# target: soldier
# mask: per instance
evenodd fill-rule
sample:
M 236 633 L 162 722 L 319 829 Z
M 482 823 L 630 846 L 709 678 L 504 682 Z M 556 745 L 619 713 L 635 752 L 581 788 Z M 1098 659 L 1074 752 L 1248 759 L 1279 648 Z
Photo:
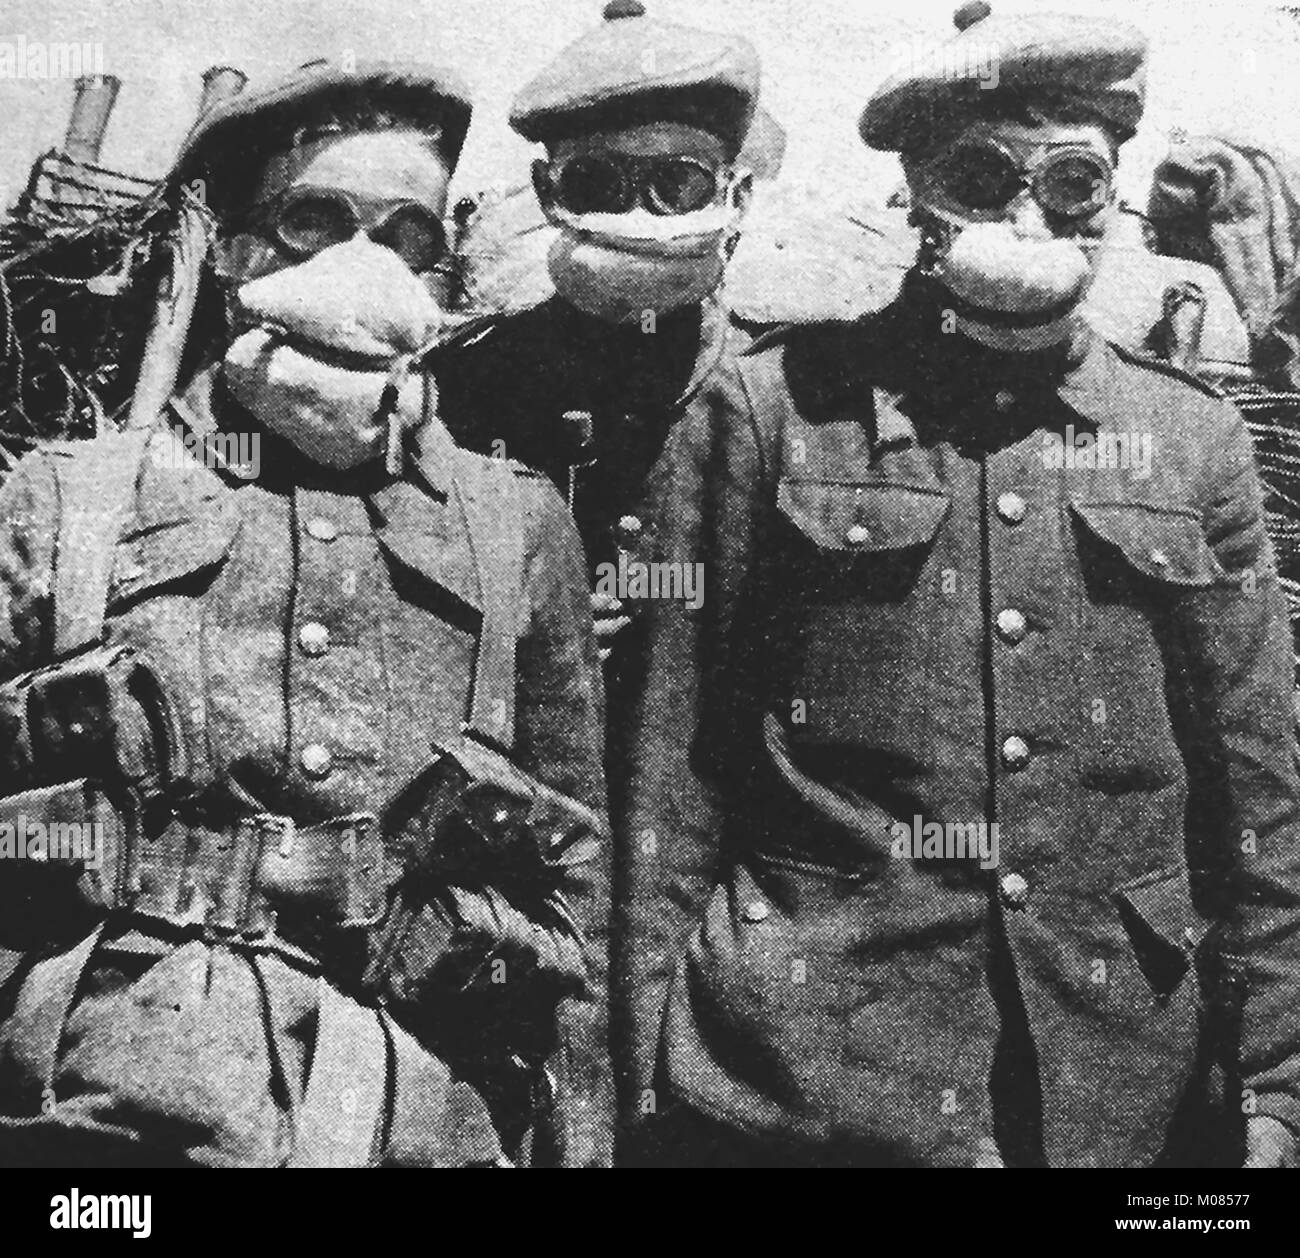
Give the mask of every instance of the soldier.
M 502 450 L 546 474 L 567 494 L 593 573 L 643 545 L 642 499 L 646 480 L 669 429 L 737 336 L 716 293 L 752 186 L 750 174 L 736 164 L 756 107 L 759 79 L 757 56 L 746 40 L 653 20 L 636 0 L 614 0 L 605 7 L 605 25 L 577 40 L 517 95 L 510 123 L 523 137 L 546 145 L 547 157 L 534 165 L 534 183 L 541 206 L 559 232 L 547 260 L 556 295 L 533 308 L 507 317 L 469 347 L 439 362 L 437 372 L 444 419 L 459 442 L 486 453 Z M 606 591 L 592 596 L 600 644 L 608 652 L 636 609 Z M 621 712 L 637 654 L 624 633 L 607 673 L 610 712 Z
M 0 744 L 4 774 L 0 837 L 31 859 L 4 861 L 0 1065 L 5 1159 L 224 1165 L 607 1163 L 612 1125 L 604 1020 L 601 692 L 580 544 L 559 494 L 539 476 L 456 448 L 438 420 L 429 377 L 411 367 L 446 328 L 432 291 L 445 260 L 442 213 L 472 108 L 459 79 L 438 69 L 311 63 L 281 81 L 221 104 L 196 124 L 171 180 L 173 193 L 201 191 L 216 217 L 215 280 L 200 301 L 182 385 L 150 428 L 89 443 L 53 445 L 28 457 L 4 486 L 0 525 Z
M 664 1162 L 1000 1166 L 1140 1165 L 1211 1156 L 1186 1144 L 1209 1052 L 1200 1037 L 1202 979 L 1222 970 L 1239 1005 L 1235 1043 L 1246 1166 L 1295 1165 L 1300 1114 L 1299 790 L 1293 758 L 1289 639 L 1248 436 L 1237 412 L 1194 378 L 1108 345 L 1079 318 L 1079 306 L 1113 212 L 1116 150 L 1135 130 L 1143 105 L 1144 38 L 1124 24 L 1047 16 L 986 17 L 925 64 L 880 86 L 860 120 L 868 144 L 901 153 L 924 243 L 899 299 L 865 320 L 776 333 L 712 379 L 669 440 L 658 559 L 707 563 L 711 596 L 698 614 L 664 602 L 651 608 L 646 704 L 638 716 L 631 807 L 615 849 L 630 865 L 631 934 L 618 978 L 632 992 L 632 1068 L 645 1117 L 638 1156 Z M 950 67 L 981 64 L 980 49 L 998 50 L 997 89 L 955 78 Z
M 485 453 L 503 451 L 548 475 L 565 494 L 586 548 L 597 637 L 604 661 L 607 709 L 606 762 L 611 811 L 617 812 L 623 799 L 626 719 L 641 685 L 643 662 L 636 614 L 644 603 L 619 597 L 618 573 L 639 561 L 650 538 L 644 499 L 665 436 L 705 381 L 744 336 L 731 322 L 717 291 L 751 191 L 751 175 L 736 163 L 755 110 L 760 77 L 756 54 L 747 41 L 655 20 L 634 0 L 615 0 L 606 7 L 604 25 L 575 42 L 517 95 L 510 124 L 527 139 L 545 144 L 548 156 L 534 165 L 535 191 L 548 218 L 559 230 L 547 263 L 557 294 L 537 306 L 506 317 L 473 344 L 438 358 L 436 370 L 443 418 L 459 443 Z

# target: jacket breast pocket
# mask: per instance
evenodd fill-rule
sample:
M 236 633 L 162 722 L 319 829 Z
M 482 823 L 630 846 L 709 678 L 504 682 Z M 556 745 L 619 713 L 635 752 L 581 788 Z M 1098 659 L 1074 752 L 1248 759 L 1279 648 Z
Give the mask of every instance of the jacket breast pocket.
M 768 613 L 776 627 L 773 645 L 782 649 L 766 654 L 791 670 L 782 680 L 792 701 L 804 700 L 788 727 L 793 742 L 861 744 L 865 740 L 912 758 L 928 736 L 927 693 L 938 636 L 929 630 L 940 577 L 932 571 L 936 541 L 950 505 L 947 494 L 936 488 L 880 483 L 784 479 L 777 488 L 778 532 Z
M 1207 587 L 1226 577 L 1202 533 L 1199 515 L 1189 508 L 1133 502 L 1090 501 L 1076 500 L 1071 503 L 1072 512 L 1083 527 L 1086 552 L 1085 574 L 1092 595 L 1145 593 L 1149 596 L 1167 599 L 1180 591 Z
M 950 505 L 947 494 L 938 489 L 871 482 L 805 481 L 787 477 L 778 484 L 777 505 L 783 520 L 793 527 L 788 541 L 808 578 L 834 581 L 843 595 L 872 597 L 881 600 L 902 597 L 917 575 Z
M 182 518 L 125 535 L 116 549 L 108 593 L 108 609 L 117 614 L 133 604 L 163 592 L 184 592 L 189 586 L 201 587 L 226 560 L 233 544 L 236 528 L 233 520 L 216 514 Z
M 1154 790 L 1175 780 L 1181 763 L 1169 720 L 1166 687 L 1166 656 L 1171 628 L 1169 616 L 1182 600 L 1227 578 L 1206 541 L 1196 511 L 1181 506 L 1138 502 L 1073 500 L 1081 578 L 1078 606 L 1079 645 L 1074 657 L 1078 690 L 1080 770 L 1083 784 L 1110 792 L 1128 789 Z

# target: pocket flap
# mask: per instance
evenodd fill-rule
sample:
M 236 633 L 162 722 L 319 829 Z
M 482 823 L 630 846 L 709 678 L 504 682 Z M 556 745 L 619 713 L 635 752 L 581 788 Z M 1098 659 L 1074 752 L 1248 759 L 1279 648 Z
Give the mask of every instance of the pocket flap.
M 1162 995 L 1171 992 L 1191 964 L 1192 956 L 1205 938 L 1207 927 L 1192 906 L 1189 882 L 1184 870 L 1156 872 L 1117 887 L 1113 893 L 1121 919 L 1133 945 L 1138 962 L 1154 990 Z
M 778 488 L 778 508 L 798 529 L 820 547 L 850 553 L 892 551 L 930 544 L 949 509 L 949 497 L 940 490 L 878 483 L 873 484 L 782 479 Z
M 1209 587 L 1225 575 L 1204 538 L 1198 516 L 1191 510 L 1140 503 L 1072 501 L 1072 511 L 1088 532 L 1119 552 L 1133 569 L 1154 580 L 1182 587 Z
M 183 580 L 224 562 L 233 544 L 238 522 L 225 511 L 211 510 L 153 525 L 146 529 L 126 534 L 116 550 L 108 603 L 109 607 L 137 598 L 146 591 Z
M 1188 878 L 1181 870 L 1165 870 L 1124 884 L 1114 890 L 1114 897 L 1137 915 L 1148 928 L 1168 942 L 1179 948 L 1198 943 L 1205 933 L 1205 925 L 1193 909 Z

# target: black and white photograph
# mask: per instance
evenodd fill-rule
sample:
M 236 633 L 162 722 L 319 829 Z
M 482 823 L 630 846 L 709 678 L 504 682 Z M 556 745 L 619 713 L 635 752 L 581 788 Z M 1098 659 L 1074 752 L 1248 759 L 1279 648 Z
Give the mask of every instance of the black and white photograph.
M 82 1230 L 176 1243 L 195 1234 L 178 1168 L 1106 1169 L 1123 1174 L 1035 1191 L 956 1189 L 954 1212 L 994 1203 L 1063 1233 L 1252 1231 L 1286 1196 L 1236 1179 L 1237 1170 L 1300 1167 L 1300 8 L 1204 0 L 6 0 L 0 32 L 0 1168 L 43 1172 L 0 1206 L 42 1236 Z M 890 1179 L 881 1194 L 942 1217 L 937 1192 Z M 315 1190 L 294 1208 L 330 1237 L 329 1194 Z M 277 1199 L 256 1179 L 231 1216 Z

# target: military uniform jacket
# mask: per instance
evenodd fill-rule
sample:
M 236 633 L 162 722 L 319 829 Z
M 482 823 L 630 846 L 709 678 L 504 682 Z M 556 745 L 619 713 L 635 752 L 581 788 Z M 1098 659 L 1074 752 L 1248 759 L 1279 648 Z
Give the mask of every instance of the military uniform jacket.
M 641 559 L 651 474 L 670 432 L 718 365 L 748 340 L 717 300 L 662 316 L 653 328 L 613 327 L 556 297 L 501 319 L 470 344 L 438 360 L 439 413 L 456 440 L 467 449 L 517 459 L 551 479 L 567 498 L 586 553 L 589 577 L 598 581 L 603 568 Z M 622 610 L 634 620 L 619 632 L 604 671 L 609 720 L 605 741 L 611 812 L 620 811 L 626 756 L 626 717 L 642 684 L 644 658 L 640 602 L 627 602 Z M 564 417 L 575 412 L 589 417 L 586 439 Z
M 1063 360 L 1018 375 L 938 333 L 940 315 L 911 299 L 858 324 L 804 327 L 761 344 L 711 379 L 663 456 L 654 548 L 662 560 L 706 564 L 708 596 L 696 614 L 668 601 L 653 606 L 648 683 L 635 729 L 632 801 L 619 842 L 630 890 L 616 993 L 630 1024 L 634 1081 L 744 1130 L 831 1157 L 967 1166 L 1003 1121 L 990 1094 L 1031 1095 L 1042 1156 L 1049 1164 L 1146 1165 L 1157 1158 L 1196 1062 L 1202 1015 L 1195 953 L 1221 960 L 1243 993 L 1238 1064 L 1252 1103 L 1294 1125 L 1300 1116 L 1299 865 L 1289 633 L 1264 527 L 1250 440 L 1236 410 L 1200 387 L 1084 333 Z M 1150 471 L 1045 457 L 1064 440 L 1133 432 L 1151 437 Z M 920 850 L 925 823 L 999 826 L 997 866 Z M 898 824 L 920 833 L 897 855 Z M 1031 1052 L 1006 1053 L 1018 1033 Z
M 514 458 L 548 476 L 572 500 L 571 505 L 591 565 L 613 558 L 621 539 L 613 532 L 620 518 L 640 512 L 645 482 L 671 428 L 725 353 L 743 338 L 716 302 L 662 316 L 652 330 L 612 326 L 578 310 L 558 296 L 503 318 L 467 345 L 438 359 L 439 413 L 456 440 L 467 449 Z M 574 411 L 591 417 L 586 442 L 563 418 Z
M 193 441 L 215 431 L 212 380 L 202 375 L 172 406 L 172 413 L 148 445 L 113 566 L 107 609 L 108 639 L 136 647 L 158 674 L 184 730 L 202 825 L 261 811 L 285 814 L 303 826 L 363 810 L 379 815 L 432 759 L 434 741 L 456 739 L 467 716 L 483 603 L 469 525 L 452 483 L 453 468 L 466 492 L 486 487 L 482 458 L 456 449 L 435 421 L 419 432 L 405 478 L 334 478 L 309 469 L 262 432 L 261 476 L 246 480 L 196 454 Z M 560 497 L 544 479 L 517 469 L 526 538 L 517 625 L 514 751 L 519 765 L 549 785 L 599 810 L 605 808 L 600 751 L 602 689 L 594 649 L 581 547 Z M 5 484 L 0 512 L 0 672 L 7 676 L 49 661 L 52 647 L 51 575 L 68 558 L 54 554 L 60 511 L 56 460 L 86 456 L 94 447 L 67 443 L 38 451 L 22 462 Z M 607 913 L 607 858 L 575 869 L 567 893 L 600 961 Z M 594 974 L 588 1001 L 604 1010 L 604 973 Z

